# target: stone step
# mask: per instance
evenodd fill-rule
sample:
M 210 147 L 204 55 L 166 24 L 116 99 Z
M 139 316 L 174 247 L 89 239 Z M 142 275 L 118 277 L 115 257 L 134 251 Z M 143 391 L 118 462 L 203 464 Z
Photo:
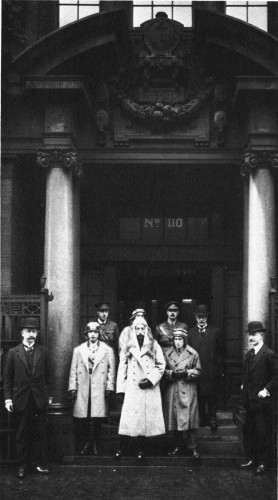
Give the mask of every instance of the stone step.
M 106 456 L 102 455 L 95 457 L 89 456 L 85 457 L 75 456 L 68 456 L 64 457 L 63 464 L 66 465 L 85 466 L 96 467 L 112 467 L 114 468 L 146 466 L 155 467 L 175 467 L 182 466 L 195 467 L 200 465 L 213 466 L 234 466 L 240 463 L 241 455 L 234 454 L 230 454 L 225 456 L 205 455 L 198 459 L 194 459 L 189 456 L 172 457 L 154 456 L 147 456 L 142 463 L 137 460 L 136 456 L 123 457 L 119 460 L 117 460 L 112 456 Z
M 198 437 L 200 438 L 203 436 L 208 436 L 212 435 L 213 436 L 217 435 L 221 436 L 228 435 L 237 436 L 237 426 L 234 424 L 228 424 L 226 425 L 219 425 L 218 429 L 216 431 L 212 431 L 209 426 L 204 427 L 200 427 L 198 430 Z M 118 426 L 112 425 L 114 426 L 103 425 L 102 428 L 102 435 L 103 439 L 109 439 L 118 436 Z

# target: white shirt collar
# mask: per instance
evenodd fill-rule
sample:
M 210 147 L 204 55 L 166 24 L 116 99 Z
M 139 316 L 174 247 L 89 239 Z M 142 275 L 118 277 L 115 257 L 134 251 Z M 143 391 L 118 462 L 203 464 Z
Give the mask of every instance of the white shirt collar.
M 106 321 L 107 320 L 103 321 L 98 318 L 98 322 L 101 326 L 102 325 L 106 323 Z
M 256 355 L 263 345 L 265 343 L 261 342 L 258 344 L 258 345 L 253 347 L 254 351 L 255 351 L 255 355 Z

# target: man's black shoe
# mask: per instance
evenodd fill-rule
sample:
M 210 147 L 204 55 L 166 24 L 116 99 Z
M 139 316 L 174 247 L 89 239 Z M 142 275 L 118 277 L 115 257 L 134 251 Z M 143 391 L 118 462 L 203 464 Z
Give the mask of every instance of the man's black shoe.
M 210 422 L 210 426 L 212 431 L 216 431 L 218 427 L 218 423 L 216 419 L 212 419 Z
M 168 456 L 177 456 L 182 454 L 182 447 L 180 446 L 176 446 L 173 450 L 168 452 L 167 455 Z
M 124 454 L 123 450 L 120 449 L 116 451 L 115 455 L 115 459 L 118 460 L 123 456 L 124 456 Z
M 260 475 L 264 474 L 265 470 L 264 464 L 259 464 L 256 470 L 256 474 L 259 475 Z
M 200 454 L 195 447 L 194 449 L 193 447 L 192 452 L 192 457 L 196 459 L 199 459 L 200 458 Z
M 250 461 L 240 464 L 239 468 L 240 467 L 241 469 L 245 469 L 253 467 L 255 465 L 253 460 L 248 460 Z
M 142 461 L 145 457 L 144 453 L 141 449 L 140 451 L 138 451 L 137 457 L 138 461 Z
M 49 469 L 48 469 L 44 466 L 45 467 L 41 466 L 36 466 L 35 469 L 34 469 L 36 473 L 41 475 L 45 475 L 49 474 Z
M 81 456 L 84 456 L 89 454 L 91 449 L 91 443 L 89 442 L 87 442 L 84 446 L 80 453 Z
M 21 466 L 21 467 L 18 468 L 18 470 L 17 475 L 18 479 L 23 479 L 26 475 L 26 468 Z

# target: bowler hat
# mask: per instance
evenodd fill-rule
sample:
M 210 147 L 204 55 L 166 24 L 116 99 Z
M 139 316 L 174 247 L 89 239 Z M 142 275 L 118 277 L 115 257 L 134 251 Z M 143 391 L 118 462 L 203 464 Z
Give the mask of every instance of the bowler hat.
M 23 329 L 25 328 L 30 329 L 34 329 L 39 330 L 39 319 L 36 317 L 25 317 L 27 318 L 23 318 L 21 325 L 22 330 Z
M 209 312 L 208 314 L 208 309 L 206 305 L 202 304 L 201 304 L 196 307 L 196 311 L 195 312 L 197 316 L 208 316 Z
M 176 301 L 171 301 L 169 302 L 164 306 L 166 310 L 176 310 L 180 308 L 179 303 Z
M 104 302 L 99 302 L 95 304 L 95 306 L 97 309 L 98 310 L 109 310 L 111 305 L 111 303 L 106 301 L 102 301 Z
M 95 321 L 93 321 L 89 322 L 86 326 L 86 329 L 84 333 L 85 336 L 87 336 L 87 333 L 91 331 L 96 331 L 100 332 L 100 327 L 99 323 Z
M 187 339 L 188 335 L 188 333 L 186 329 L 184 328 L 180 328 L 178 327 L 173 330 L 173 337 L 181 337 Z M 187 324 L 186 327 L 187 329 Z
M 248 323 L 248 327 L 246 331 L 247 332 L 250 334 L 252 333 L 261 332 L 265 332 L 266 330 L 266 328 L 264 328 L 262 322 L 258 321 L 253 321 Z

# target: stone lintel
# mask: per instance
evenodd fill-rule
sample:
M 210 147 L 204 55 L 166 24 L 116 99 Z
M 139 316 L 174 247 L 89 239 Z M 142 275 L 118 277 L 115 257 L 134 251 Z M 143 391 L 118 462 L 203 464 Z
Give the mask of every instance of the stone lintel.
M 80 178 L 82 174 L 82 168 L 80 159 L 78 153 L 74 149 L 52 148 L 54 149 L 45 148 L 38 150 L 37 161 L 40 166 L 47 169 L 56 168 L 63 168 L 66 170 L 71 170 L 75 178 Z
M 250 102 L 250 106 L 254 102 L 254 98 L 258 99 L 260 96 L 265 99 L 266 91 L 269 99 L 270 95 L 274 98 L 278 98 L 278 76 L 263 76 L 259 77 L 247 76 L 245 77 L 236 77 L 237 84 L 234 98 L 233 103 L 233 108 L 239 108 L 244 104 L 245 106 L 247 102 Z

